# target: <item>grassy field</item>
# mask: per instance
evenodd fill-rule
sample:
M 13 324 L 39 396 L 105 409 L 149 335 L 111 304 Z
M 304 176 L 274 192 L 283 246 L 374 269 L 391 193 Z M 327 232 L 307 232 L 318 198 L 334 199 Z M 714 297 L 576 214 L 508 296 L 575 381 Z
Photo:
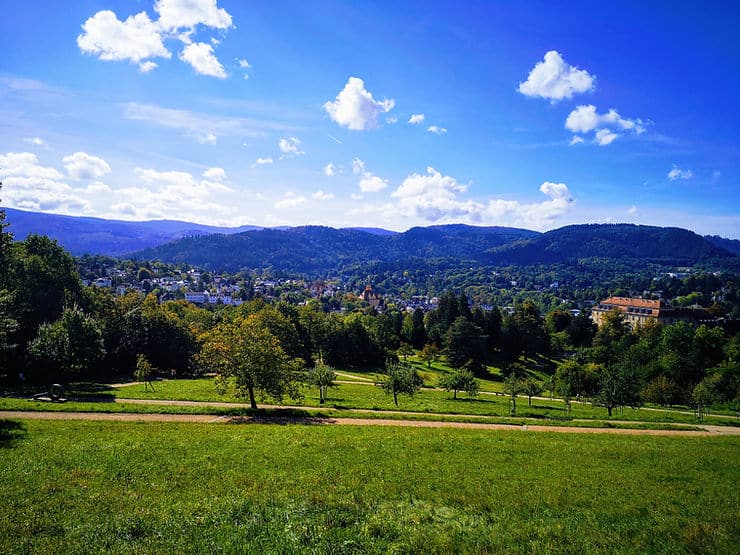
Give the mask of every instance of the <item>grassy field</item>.
M 461 414 L 504 417 L 510 416 L 510 402 L 508 397 L 482 394 L 475 398 L 469 398 L 462 392 L 456 401 L 448 392 L 423 389 L 412 398 L 400 396 L 399 408 L 394 406 L 392 398 L 377 387 L 367 384 L 352 384 L 346 383 L 328 391 L 327 406 L 347 410 L 355 409 L 398 410 L 432 413 Z M 105 391 L 106 395 L 122 398 L 139 398 L 226 402 L 240 401 L 229 394 L 222 396 L 217 393 L 211 377 L 189 380 L 170 380 L 155 383 L 156 391 L 146 393 L 143 386 L 138 384 Z M 566 414 L 561 400 L 534 399 L 530 408 L 526 397 L 518 397 L 517 402 L 517 416 L 545 420 L 562 420 L 571 418 L 604 420 L 608 417 L 606 409 L 585 404 L 572 403 L 570 418 Z M 656 422 L 698 423 L 694 416 L 676 411 L 635 410 L 627 408 L 622 412 L 615 411 L 614 420 L 624 420 Z M 285 403 L 314 407 L 319 407 L 318 391 L 306 388 L 304 398 L 298 403 L 285 398 Z M 740 424 L 737 420 L 708 417 L 700 422 L 724 425 Z
M 712 439 L 592 436 L 427 429 L 350 428 L 290 425 L 222 425 L 7 421 L 0 425 L 0 553 L 84 553 L 225 552 L 276 553 L 437 553 L 461 552 L 580 553 L 590 552 L 735 553 L 740 549 L 740 495 L 736 486 L 740 473 L 740 440 L 733 438 Z

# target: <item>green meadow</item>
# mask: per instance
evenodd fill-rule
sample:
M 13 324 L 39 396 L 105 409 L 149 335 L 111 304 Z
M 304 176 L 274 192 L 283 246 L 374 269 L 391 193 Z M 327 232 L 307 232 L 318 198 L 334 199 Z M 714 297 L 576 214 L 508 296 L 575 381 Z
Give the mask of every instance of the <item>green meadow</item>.
M 243 553 L 579 553 L 607 552 L 684 553 L 736 553 L 740 547 L 740 438 L 682 438 L 585 435 L 438 429 L 319 426 L 89 422 L 3 421 L 0 430 L 0 553 L 89 553 L 234 552 Z

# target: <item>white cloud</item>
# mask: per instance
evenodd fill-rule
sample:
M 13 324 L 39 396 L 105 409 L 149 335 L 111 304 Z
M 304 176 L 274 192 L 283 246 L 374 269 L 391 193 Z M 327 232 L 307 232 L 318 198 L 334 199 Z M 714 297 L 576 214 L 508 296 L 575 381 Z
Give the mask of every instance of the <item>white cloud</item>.
M 398 201 L 398 210 L 403 217 L 419 217 L 428 221 L 436 221 L 446 217 L 469 217 L 477 222 L 484 207 L 480 204 L 469 200 L 458 200 L 457 195 L 466 191 L 469 185 L 459 183 L 456 179 L 450 176 L 444 176 L 432 167 L 427 167 L 427 174 L 412 174 L 406 177 L 400 186 L 390 196 Z
M 585 134 L 594 131 L 594 141 L 601 146 L 605 146 L 613 142 L 620 135 L 615 131 L 629 131 L 639 134 L 645 133 L 647 124 L 638 118 L 634 119 L 623 118 L 614 108 L 600 115 L 594 105 L 580 105 L 569 113 L 565 123 L 565 128 L 575 133 Z M 571 144 L 578 142 L 575 137 L 571 140 Z
M 365 193 L 378 192 L 386 188 L 389 182 L 369 172 L 364 172 L 359 182 L 359 187 L 361 191 Z
M 332 163 L 328 163 L 323 169 L 324 174 L 330 177 L 336 175 L 337 171 L 337 170 L 336 166 Z
M 186 46 L 180 54 L 180 59 L 188 63 L 194 68 L 196 72 L 202 75 L 224 79 L 228 76 L 223 67 L 214 54 L 212 45 L 205 43 L 193 43 Z
M 570 65 L 566 62 L 558 52 L 553 50 L 546 53 L 543 61 L 537 63 L 530 72 L 527 80 L 519 84 L 518 91 L 526 96 L 546 98 L 555 101 L 571 98 L 574 94 L 587 92 L 595 89 L 595 77 L 586 71 Z
M 139 70 L 143 73 L 148 73 L 152 71 L 158 67 L 158 64 L 152 61 L 147 61 L 139 63 Z
M 63 162 L 68 174 L 73 178 L 77 180 L 84 179 L 96 179 L 111 172 L 111 169 L 107 162 L 101 158 L 82 152 L 77 152 L 63 158 Z
M 365 171 L 365 162 L 359 158 L 355 157 L 352 162 L 352 165 L 353 173 L 357 175 Z
M 221 43 L 215 36 L 210 38 L 210 43 L 192 43 L 191 37 L 199 25 L 211 29 L 227 30 L 233 26 L 231 15 L 222 8 L 218 8 L 216 0 L 157 0 L 153 7 L 159 18 L 151 21 L 147 13 L 143 11 L 122 21 L 111 10 L 104 10 L 96 13 L 83 24 L 83 33 L 77 37 L 77 43 L 81 51 L 107 61 L 128 61 L 139 64 L 139 70 L 146 74 L 158 66 L 150 58 L 171 58 L 171 53 L 164 45 L 164 40 L 177 39 L 186 45 L 179 58 L 190 64 L 199 74 L 221 78 L 227 77 L 223 67 L 213 53 L 213 46 Z
M 638 119 L 631 120 L 631 119 L 622 118 L 615 109 L 610 109 L 606 114 L 598 114 L 595 105 L 580 105 L 569 114 L 565 123 L 565 127 L 570 130 L 577 133 L 587 133 L 601 127 L 608 127 L 619 128 L 625 130 L 633 130 L 639 134 L 644 132 L 645 128 L 642 120 Z
M 170 58 L 171 54 L 164 45 L 158 24 L 151 21 L 145 11 L 129 17 L 124 21 L 120 21 L 114 12 L 107 10 L 96 13 L 83 24 L 83 33 L 77 37 L 77 43 L 81 51 L 88 54 L 96 55 L 100 60 L 111 61 L 128 61 L 138 63 L 145 59 L 155 57 Z
M 106 184 L 99 181 L 96 181 L 89 184 L 85 189 L 86 192 L 92 194 L 98 194 L 111 193 L 112 191 L 111 187 Z
M 575 135 L 574 135 L 571 140 L 569 144 L 572 146 L 574 145 L 583 143 L 584 141 L 582 137 Z
M 271 157 L 258 157 L 255 161 L 252 167 L 256 167 L 256 166 L 273 164 L 274 162 L 273 158 Z
M 674 164 L 672 169 L 668 172 L 667 176 L 669 180 L 674 181 L 678 179 L 685 180 L 693 179 L 694 175 L 690 169 L 683 169 Z
M 442 135 L 446 133 L 447 133 L 447 129 L 443 127 L 441 127 L 434 125 L 432 125 L 427 128 L 427 131 L 438 135 Z
M 412 114 L 408 121 L 409 124 L 415 125 L 419 125 L 424 122 L 425 118 L 425 114 Z
M 86 213 L 90 208 L 89 201 L 84 198 L 85 190 L 74 189 L 68 184 L 62 181 L 63 176 L 57 169 L 41 165 L 36 155 L 28 152 L 16 153 L 10 153 L 0 154 L 0 177 L 4 184 L 3 195 L 3 202 L 7 206 L 36 211 L 50 211 L 74 214 Z
M 594 139 L 596 143 L 600 146 L 606 146 L 612 143 L 618 136 L 617 134 L 608 129 L 600 129 L 596 131 Z
M 628 214 L 633 215 L 637 213 L 638 211 L 638 209 L 636 205 L 631 205 L 627 211 Z
M 217 7 L 217 0 L 157 0 L 153 9 L 159 14 L 158 25 L 166 31 L 173 31 L 184 28 L 193 28 L 200 24 L 207 27 L 224 30 L 233 26 L 232 17 L 226 10 Z
M 324 191 L 320 190 L 312 194 L 312 198 L 318 200 L 329 200 L 333 198 L 335 198 L 334 197 L 333 193 L 325 193 Z
M 278 143 L 280 151 L 287 155 L 301 155 L 306 154 L 301 148 L 302 141 L 295 137 L 289 137 L 287 138 L 281 138 Z
M 306 198 L 297 194 L 293 192 L 288 192 L 284 194 L 283 198 L 275 203 L 275 208 L 283 209 L 284 208 L 291 208 L 299 206 L 306 202 Z
M 382 113 L 387 113 L 394 107 L 395 101 L 391 99 L 386 99 L 377 102 L 369 91 L 365 90 L 363 79 L 355 77 L 350 77 L 343 90 L 339 93 L 334 101 L 326 102 L 323 107 L 333 121 L 352 130 L 364 130 L 378 127 L 378 116 Z
M 237 60 L 240 68 L 245 69 L 251 68 L 251 66 L 249 62 L 245 59 L 239 59 Z
M 386 118 L 386 123 L 391 124 L 391 125 L 396 123 L 398 122 L 398 118 L 395 116 L 389 116 L 387 117 Z
M 38 137 L 34 137 L 32 138 L 27 138 L 23 139 L 23 141 L 38 146 L 46 146 L 46 144 L 44 140 Z
M 224 169 L 220 167 L 211 167 L 204 171 L 202 175 L 205 179 L 212 181 L 219 182 L 223 182 L 227 181 L 227 177 L 226 173 Z

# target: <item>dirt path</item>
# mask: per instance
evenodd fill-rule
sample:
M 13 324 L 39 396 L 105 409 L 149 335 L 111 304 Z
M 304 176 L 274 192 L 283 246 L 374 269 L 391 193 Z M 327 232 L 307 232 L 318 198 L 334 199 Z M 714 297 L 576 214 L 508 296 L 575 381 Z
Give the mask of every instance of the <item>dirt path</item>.
M 123 421 L 128 422 L 176 422 L 209 423 L 262 424 L 268 423 L 279 424 L 366 426 L 444 428 L 508 431 L 573 433 L 598 434 L 701 437 L 714 437 L 724 435 L 740 435 L 740 430 L 731 427 L 715 426 L 702 426 L 693 431 L 677 430 L 657 430 L 606 428 L 589 428 L 573 426 L 524 425 L 483 423 L 366 419 L 315 417 L 298 418 L 231 417 L 227 416 L 123 413 L 53 412 L 0 411 L 0 419 L 51 420 Z

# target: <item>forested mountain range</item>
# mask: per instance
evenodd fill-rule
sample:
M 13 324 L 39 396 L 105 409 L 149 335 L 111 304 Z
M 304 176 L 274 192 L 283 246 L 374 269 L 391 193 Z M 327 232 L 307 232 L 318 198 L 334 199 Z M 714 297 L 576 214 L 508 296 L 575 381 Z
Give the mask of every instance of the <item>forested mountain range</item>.
M 186 263 L 213 270 L 235 271 L 245 268 L 265 268 L 302 273 L 325 273 L 375 263 L 411 269 L 416 266 L 453 267 L 468 265 L 496 266 L 501 265 L 568 264 L 585 259 L 606 259 L 660 264 L 670 266 L 687 266 L 712 263 L 724 268 L 737 269 L 740 265 L 740 241 L 713 236 L 703 237 L 686 229 L 625 224 L 589 224 L 568 226 L 543 233 L 517 228 L 472 226 L 457 224 L 412 228 L 402 233 L 376 228 L 355 228 L 337 229 L 320 226 L 265 228 L 254 226 L 228 228 L 165 220 L 159 221 L 132 222 L 36 213 L 6 208 L 10 229 L 19 241 L 31 233 L 47 234 L 76 255 L 87 253 Z
M 634 260 L 667 265 L 689 266 L 712 262 L 724 267 L 734 267 L 739 259 L 737 255 L 688 230 L 624 224 L 611 225 L 574 225 L 543 233 L 513 228 L 454 225 L 413 228 L 403 233 L 387 236 L 380 236 L 358 231 L 309 226 L 289 229 L 252 231 L 238 234 L 191 237 L 135 253 L 134 258 L 160 260 L 168 262 L 188 262 L 208 269 L 234 271 L 243 268 L 269 268 L 302 273 L 338 271 L 351 265 L 378 262 L 412 268 L 419 262 L 433 262 L 441 266 L 481 265 L 485 266 L 569 263 L 584 259 Z

